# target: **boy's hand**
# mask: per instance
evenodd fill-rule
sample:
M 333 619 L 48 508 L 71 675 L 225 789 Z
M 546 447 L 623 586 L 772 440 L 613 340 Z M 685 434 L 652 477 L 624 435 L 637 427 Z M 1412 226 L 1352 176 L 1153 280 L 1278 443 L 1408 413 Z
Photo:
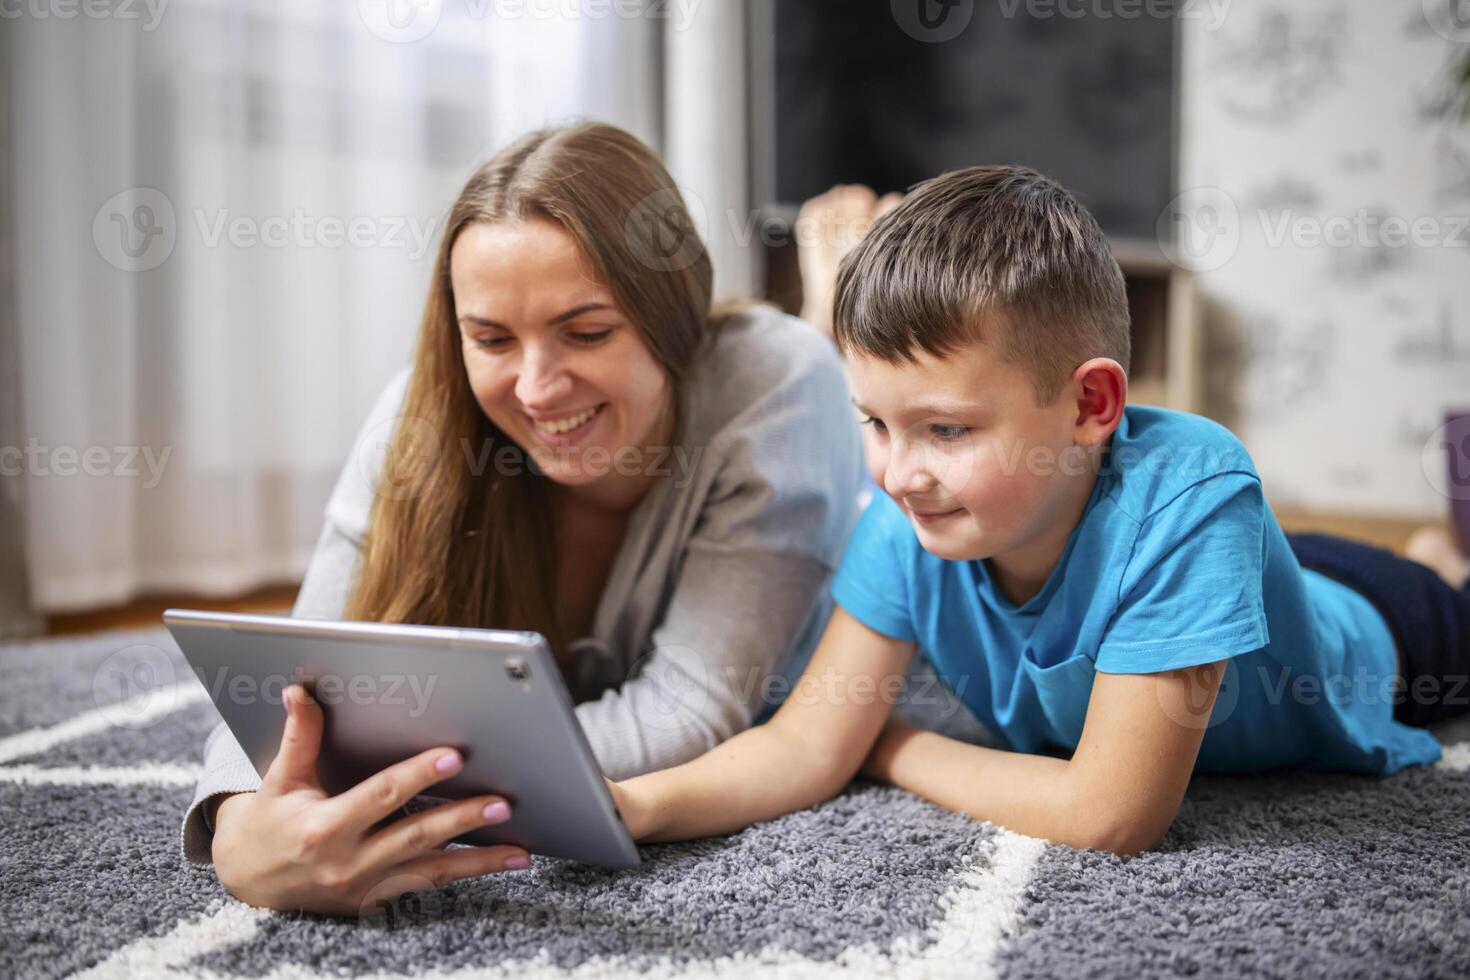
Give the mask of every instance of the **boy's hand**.
M 1226 666 L 1225 660 L 1156 674 L 1096 674 L 1081 737 L 1070 759 L 980 747 L 893 721 L 884 729 L 863 765 L 862 774 L 901 787 L 938 804 L 1019 833 L 1073 846 L 1129 855 L 1155 847 L 1171 826 L 1192 774 Z

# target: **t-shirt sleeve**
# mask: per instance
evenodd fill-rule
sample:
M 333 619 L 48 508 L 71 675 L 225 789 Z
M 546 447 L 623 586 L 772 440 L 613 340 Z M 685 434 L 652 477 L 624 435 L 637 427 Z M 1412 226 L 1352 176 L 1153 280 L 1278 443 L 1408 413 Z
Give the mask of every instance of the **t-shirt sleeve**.
M 1195 484 L 1148 517 L 1141 526 L 1122 579 L 1119 602 L 1095 658 L 1097 670 L 1110 673 L 1152 673 L 1185 668 L 1226 659 L 1261 648 L 1269 640 L 1262 585 L 1267 506 L 1258 479 L 1246 473 L 1227 473 Z
M 917 642 L 906 576 L 910 563 L 900 560 L 905 552 L 919 546 L 907 519 L 894 501 L 880 490 L 862 515 L 848 543 L 833 584 L 834 600 L 849 614 L 875 631 L 902 641 Z

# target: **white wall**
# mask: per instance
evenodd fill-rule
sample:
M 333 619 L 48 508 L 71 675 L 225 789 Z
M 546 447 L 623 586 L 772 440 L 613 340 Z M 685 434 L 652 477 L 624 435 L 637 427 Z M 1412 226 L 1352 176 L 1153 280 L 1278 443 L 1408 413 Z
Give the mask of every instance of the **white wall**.
M 1241 435 L 1257 460 L 1269 495 L 1277 505 L 1415 517 L 1444 515 L 1448 503 L 1425 474 L 1420 457 L 1448 407 L 1470 408 L 1470 123 L 1451 127 L 1428 111 L 1452 52 L 1464 49 L 1433 30 L 1423 10 L 1440 0 L 1294 0 L 1290 3 L 1235 0 L 1215 30 L 1205 20 L 1184 18 L 1180 188 L 1207 309 L 1206 369 L 1213 395 L 1211 408 Z M 1420 243 L 1396 244 L 1390 225 L 1374 223 L 1373 216 L 1417 225 Z M 1345 245 L 1311 240 L 1313 230 L 1345 234 Z M 1444 465 L 1442 450 L 1433 444 L 1427 454 L 1436 477 Z

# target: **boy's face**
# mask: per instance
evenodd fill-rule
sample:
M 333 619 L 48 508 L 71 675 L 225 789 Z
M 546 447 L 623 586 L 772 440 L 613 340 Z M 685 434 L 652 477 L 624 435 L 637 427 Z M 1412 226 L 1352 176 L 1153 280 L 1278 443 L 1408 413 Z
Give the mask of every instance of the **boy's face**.
M 988 345 L 977 343 L 939 359 L 920 350 L 917 363 L 893 364 L 852 351 L 847 356 L 855 403 L 867 418 L 869 467 L 875 480 L 904 509 L 923 548 L 940 557 L 957 561 L 993 558 L 1025 549 L 1064 519 L 1072 485 L 1089 470 L 1086 454 L 1073 440 L 1078 409 L 1067 388 L 1050 406 L 1037 406 L 1029 376 L 1021 368 L 1003 360 Z

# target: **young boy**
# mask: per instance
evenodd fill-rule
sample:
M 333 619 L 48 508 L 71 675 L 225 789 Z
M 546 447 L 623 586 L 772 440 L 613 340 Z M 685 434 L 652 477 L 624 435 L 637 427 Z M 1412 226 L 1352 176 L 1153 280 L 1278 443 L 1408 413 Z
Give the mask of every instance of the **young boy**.
M 834 584 L 837 610 L 805 674 L 775 717 L 684 765 L 612 785 L 634 838 L 655 841 L 723 834 L 831 798 L 859 772 L 1027 835 L 1128 855 L 1155 846 L 1169 829 L 1194 768 L 1234 771 L 1300 766 L 1388 773 L 1440 757 L 1437 740 L 1418 727 L 1470 705 L 1470 596 L 1420 564 L 1340 539 L 1282 534 L 1246 450 L 1226 429 L 1200 416 L 1126 405 L 1129 326 L 1122 276 L 1094 219 L 1055 182 L 1021 167 L 981 167 L 950 173 L 923 184 L 879 222 L 841 266 L 835 303 L 835 339 L 848 360 L 855 401 L 870 427 L 870 468 L 881 489 L 854 533 Z M 973 712 L 1015 750 L 998 752 L 912 729 L 889 718 L 912 655 L 921 647 Z

